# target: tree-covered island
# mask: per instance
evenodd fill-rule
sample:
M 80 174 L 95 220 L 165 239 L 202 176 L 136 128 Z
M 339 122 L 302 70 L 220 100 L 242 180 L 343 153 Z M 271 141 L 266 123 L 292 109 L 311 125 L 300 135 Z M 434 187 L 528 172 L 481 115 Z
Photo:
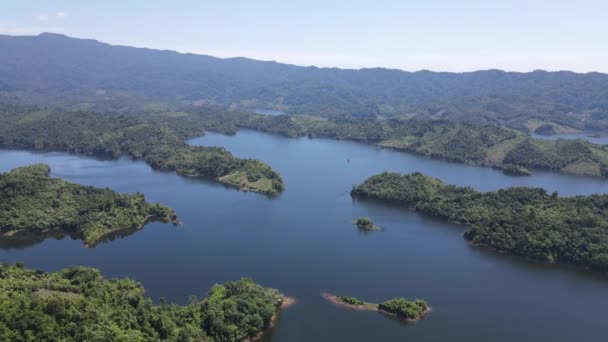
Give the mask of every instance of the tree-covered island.
M 488 246 L 499 251 L 551 262 L 565 262 L 602 271 L 608 270 L 608 194 L 567 197 L 559 197 L 557 193 L 548 194 L 543 188 L 516 187 L 488 192 L 480 192 L 468 187 L 461 187 L 445 184 L 438 179 L 429 177 L 419 173 L 406 174 L 390 173 L 386 172 L 372 177 L 352 189 L 351 196 L 362 197 L 399 203 L 407 208 L 469 226 L 464 236 L 473 243 Z
M 431 309 L 424 300 L 417 299 L 413 301 L 403 298 L 394 298 L 379 304 L 366 302 L 354 297 L 346 296 L 338 296 L 327 293 L 323 293 L 322 296 L 327 301 L 340 307 L 356 310 L 371 311 L 378 311 L 386 314 L 393 315 L 398 318 L 410 321 L 416 321 L 422 319 L 425 315 L 429 313 Z
M 118 194 L 111 190 L 79 185 L 55 178 L 50 177 L 50 167 L 43 163 L 15 169 L 7 173 L 0 174 L 0 237 L 6 238 L 23 233 L 42 234 L 52 230 L 60 230 L 80 239 L 88 246 L 92 246 L 110 234 L 121 230 L 142 228 L 149 221 L 155 220 L 179 222 L 173 210 L 161 204 L 146 202 L 143 194 Z
M 168 304 L 161 300 L 160 305 L 156 305 L 144 295 L 145 290 L 141 284 L 130 279 L 104 279 L 98 270 L 85 267 L 72 267 L 49 273 L 24 268 L 21 264 L 0 263 L 0 340 L 5 341 L 198 341 L 241 341 L 254 339 L 271 326 L 274 319 L 289 299 L 276 290 L 255 284 L 252 280 L 246 279 L 213 286 L 204 300 L 193 297 L 184 305 Z
M 380 230 L 380 228 L 374 224 L 372 220 L 368 217 L 361 217 L 352 222 L 357 225 L 357 227 L 363 230 L 370 231 L 375 231 Z

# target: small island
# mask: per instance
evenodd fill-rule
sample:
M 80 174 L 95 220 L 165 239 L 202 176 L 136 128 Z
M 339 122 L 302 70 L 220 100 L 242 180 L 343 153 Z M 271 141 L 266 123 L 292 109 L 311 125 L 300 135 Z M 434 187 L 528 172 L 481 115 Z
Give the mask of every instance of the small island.
M 498 164 L 494 166 L 492 166 L 496 169 L 501 171 L 506 174 L 514 175 L 519 176 L 529 176 L 533 174 L 525 167 L 519 165 L 509 164 Z
M 404 298 L 395 298 L 384 302 L 378 305 L 378 309 L 379 311 L 387 314 L 394 315 L 399 318 L 409 320 L 416 321 L 423 318 L 430 310 L 430 308 L 424 300 L 418 299 L 411 301 Z
M 322 297 L 329 302 L 339 307 L 353 310 L 370 311 L 377 311 L 381 313 L 393 316 L 411 322 L 415 322 L 425 317 L 431 310 L 431 309 L 424 300 L 418 299 L 413 301 L 403 298 L 397 298 L 391 299 L 379 304 L 366 302 L 354 297 L 346 296 L 338 296 L 328 293 L 323 293 Z
M 173 210 L 161 204 L 146 202 L 144 195 L 140 193 L 132 194 L 119 194 L 107 188 L 103 189 L 75 184 L 59 179 L 50 177 L 50 166 L 42 164 L 18 168 L 0 175 L 0 238 L 7 239 L 15 238 L 20 234 L 35 234 L 45 236 L 50 233 L 59 231 L 82 240 L 87 247 L 92 247 L 105 238 L 121 232 L 133 232 L 141 228 L 146 224 L 153 221 L 173 222 L 176 226 L 180 222 Z
M 356 220 L 352 222 L 357 225 L 357 227 L 363 230 L 368 231 L 376 231 L 380 230 L 380 227 L 376 226 L 373 222 L 369 217 L 361 217 Z

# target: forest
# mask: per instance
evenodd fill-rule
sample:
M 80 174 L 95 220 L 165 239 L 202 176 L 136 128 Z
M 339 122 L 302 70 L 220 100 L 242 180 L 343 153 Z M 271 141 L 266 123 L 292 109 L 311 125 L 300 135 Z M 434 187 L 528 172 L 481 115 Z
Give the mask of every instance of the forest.
M 161 299 L 160 304 L 155 304 L 144 295 L 145 290 L 141 284 L 128 278 L 118 279 L 105 279 L 98 270 L 86 267 L 70 267 L 54 272 L 46 272 L 28 269 L 20 263 L 14 264 L 0 263 L 0 340 L 17 342 L 34 341 L 192 341 L 240 341 L 253 338 L 270 326 L 272 317 L 278 313 L 284 297 L 277 290 L 261 287 L 248 278 L 213 286 L 209 291 L 207 297 L 201 300 L 192 296 L 186 305 L 170 304 Z
M 420 155 L 474 165 L 494 167 L 508 173 L 525 175 L 530 173 L 528 169 L 547 169 L 572 174 L 608 177 L 608 147 L 590 143 L 584 140 L 569 140 L 565 139 L 547 140 L 535 139 L 524 133 L 496 125 L 487 125 L 483 126 L 440 120 L 430 121 L 391 119 L 387 120 L 337 119 L 327 119 L 319 117 L 286 115 L 272 116 L 253 114 L 248 112 L 223 110 L 206 107 L 192 112 L 200 117 L 205 129 L 234 135 L 241 128 L 260 130 L 264 132 L 292 137 L 306 136 L 358 141 Z
M 103 157 L 114 158 L 124 155 L 147 162 L 155 170 L 174 171 L 182 175 L 200 177 L 209 177 L 245 190 L 275 195 L 283 190 L 283 182 L 281 176 L 265 164 L 257 160 L 237 158 L 222 147 L 208 147 L 190 146 L 183 140 L 204 134 L 202 123 L 194 117 L 186 113 L 170 113 L 146 116 L 111 112 L 103 113 L 77 109 L 70 111 L 56 111 L 34 107 L 15 106 L 5 105 L 0 108 L 0 147 L 62 151 Z
M 121 230 L 139 228 L 150 220 L 177 221 L 177 217 L 172 209 L 160 204 L 146 202 L 143 194 L 119 194 L 111 190 L 79 185 L 50 177 L 50 167 L 44 163 L 15 169 L 7 173 L 0 174 L 0 235 L 5 238 L 24 233 L 43 234 L 51 230 L 61 230 L 83 240 L 88 246 L 92 246 L 111 233 Z
M 414 301 L 411 301 L 404 298 L 395 298 L 379 304 L 378 307 L 379 310 L 391 314 L 393 314 L 400 318 L 412 320 L 417 320 L 422 318 L 427 312 L 429 308 L 426 301 L 418 299 Z
M 387 118 L 434 120 L 440 119 L 484 125 L 497 124 L 528 132 L 535 130 L 561 132 L 608 129 L 608 75 L 600 73 L 549 72 L 541 70 L 523 73 L 489 70 L 461 73 L 435 72 L 424 70 L 413 72 L 380 68 L 355 70 L 331 68 L 304 67 L 274 62 L 240 58 L 221 59 L 216 57 L 111 45 L 89 39 L 78 39 L 58 34 L 45 33 L 37 36 L 0 36 L 0 92 L 0 100 L 39 104 L 78 105 L 84 103 L 102 106 L 114 104 L 157 102 L 186 105 L 214 104 L 245 109 L 270 108 L 282 110 L 289 114 L 318 115 L 328 118 L 349 118 L 364 119 Z
M 551 262 L 565 262 L 600 271 L 608 271 L 608 195 L 597 195 L 561 197 L 555 192 L 550 194 L 541 188 L 516 187 L 489 192 L 480 192 L 468 187 L 460 187 L 444 184 L 441 180 L 426 176 L 420 173 L 402 174 L 385 172 L 371 177 L 352 189 L 351 196 L 394 202 L 422 213 L 469 226 L 463 236 L 474 244 L 487 246 L 498 251 Z

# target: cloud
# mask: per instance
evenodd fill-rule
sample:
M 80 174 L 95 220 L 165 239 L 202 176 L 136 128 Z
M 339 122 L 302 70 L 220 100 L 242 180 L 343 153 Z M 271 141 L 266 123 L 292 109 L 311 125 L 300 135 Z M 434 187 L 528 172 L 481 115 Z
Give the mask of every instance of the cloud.
M 48 14 L 40 14 L 35 17 L 35 19 L 38 21 L 42 21 L 42 22 L 50 20 L 49 19 L 49 18 Z
M 66 17 L 66 13 L 62 11 L 60 11 L 56 13 L 55 18 L 59 20 L 61 20 L 65 18 Z

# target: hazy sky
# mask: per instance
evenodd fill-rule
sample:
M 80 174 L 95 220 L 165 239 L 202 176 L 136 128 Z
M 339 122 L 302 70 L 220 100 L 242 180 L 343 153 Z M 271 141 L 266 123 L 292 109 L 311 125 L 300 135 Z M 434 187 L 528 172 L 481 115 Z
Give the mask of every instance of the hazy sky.
M 332 66 L 353 68 L 378 66 L 411 70 L 465 71 L 494 68 L 523 71 L 538 69 L 608 72 L 608 0 L 505 0 L 501 1 L 445 0 L 408 1 L 404 0 L 347 1 L 293 0 L 277 1 L 255 0 L 245 1 L 163 0 L 112 0 L 94 1 L 72 0 L 0 0 L 0 34 L 31 35 L 46 31 L 63 33 L 75 37 L 91 38 L 114 44 L 165 49 L 206 54 L 224 57 L 240 56 L 305 65 Z

